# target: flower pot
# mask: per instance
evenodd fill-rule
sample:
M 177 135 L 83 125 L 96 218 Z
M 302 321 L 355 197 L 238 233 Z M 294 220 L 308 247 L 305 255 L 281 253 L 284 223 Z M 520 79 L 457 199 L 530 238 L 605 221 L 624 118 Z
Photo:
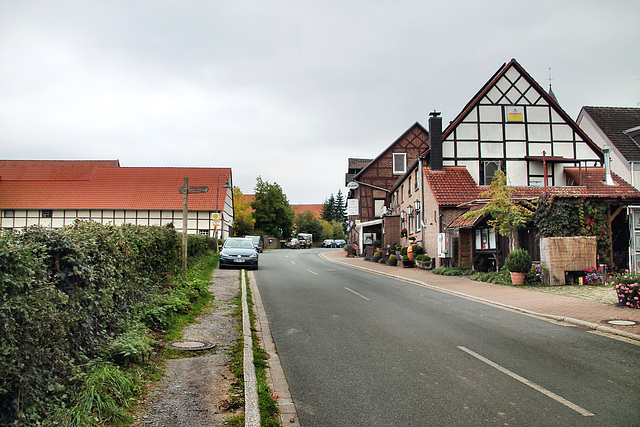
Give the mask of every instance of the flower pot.
M 403 260 L 403 267 L 407 268 L 411 268 L 414 267 L 414 262 L 411 260 Z
M 526 273 L 512 272 L 510 272 L 512 284 L 515 285 L 523 285 L 525 282 L 526 277 Z
M 396 259 L 390 259 L 388 262 L 389 265 L 392 266 L 397 266 L 397 264 L 398 260 Z

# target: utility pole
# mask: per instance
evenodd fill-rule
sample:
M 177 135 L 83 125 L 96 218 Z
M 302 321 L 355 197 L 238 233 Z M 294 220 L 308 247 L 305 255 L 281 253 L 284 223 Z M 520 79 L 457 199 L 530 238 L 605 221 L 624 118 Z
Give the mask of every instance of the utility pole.
M 183 194 L 183 225 L 182 248 L 182 276 L 183 280 L 186 280 L 187 264 L 187 239 L 188 217 L 188 193 L 205 193 L 208 191 L 208 187 L 204 186 L 196 186 L 188 187 L 188 177 L 184 177 L 183 182 L 183 187 L 179 187 L 179 193 Z

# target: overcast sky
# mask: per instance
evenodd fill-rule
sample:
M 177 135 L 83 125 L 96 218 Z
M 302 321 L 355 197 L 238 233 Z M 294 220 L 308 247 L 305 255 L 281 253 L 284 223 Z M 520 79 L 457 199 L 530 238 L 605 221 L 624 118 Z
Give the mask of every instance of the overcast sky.
M 565 111 L 575 120 L 582 105 L 640 107 L 640 2 L 636 0 L 493 1 L 455 0 L 334 1 L 148 0 L 61 1 L 0 0 L 0 159 L 119 159 L 122 166 L 175 166 L 232 167 L 234 182 L 246 194 L 253 193 L 257 176 L 280 185 L 292 204 L 320 203 L 343 187 L 348 157 L 374 158 L 417 121 L 427 127 L 428 112 L 437 109 L 448 124 L 502 64 L 514 58 L 546 89 L 551 66 L 553 90 Z

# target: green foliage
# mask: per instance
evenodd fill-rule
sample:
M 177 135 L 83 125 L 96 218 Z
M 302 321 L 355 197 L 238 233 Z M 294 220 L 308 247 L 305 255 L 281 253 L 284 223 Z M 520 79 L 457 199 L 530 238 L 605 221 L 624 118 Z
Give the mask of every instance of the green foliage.
M 128 366 L 132 364 L 142 365 L 147 362 L 152 353 L 154 341 L 149 336 L 149 330 L 141 325 L 137 326 L 115 338 L 114 340 L 108 343 L 104 353 L 106 358 L 116 364 L 122 366 Z
M 505 266 L 510 272 L 527 273 L 531 270 L 532 264 L 532 260 L 529 252 L 524 249 L 517 249 L 509 253 L 505 261 Z
M 510 243 L 512 249 L 517 248 L 517 230 L 525 226 L 533 212 L 534 207 L 527 202 L 517 203 L 512 198 L 515 189 L 507 186 L 506 177 L 503 171 L 497 170 L 488 190 L 481 194 L 483 196 L 489 198 L 489 202 L 483 207 L 477 210 L 470 211 L 464 214 L 466 218 L 488 215 L 491 219 L 487 222 L 494 227 L 503 236 L 511 236 Z
M 255 220 L 255 229 L 263 232 L 263 234 L 276 237 L 281 239 L 290 237 L 294 223 L 294 212 L 289 203 L 280 186 L 276 183 L 271 184 L 267 181 L 263 181 L 258 175 L 254 199 L 250 206 L 254 209 L 253 216 Z
M 608 226 L 608 204 L 599 200 L 579 198 L 559 197 L 546 195 L 541 198 L 532 217 L 534 223 L 541 237 L 595 236 L 597 240 L 597 247 L 599 262 L 610 265 L 610 250 L 611 238 Z
M 434 269 L 433 268 L 433 273 L 436 274 L 448 276 L 464 276 L 465 272 L 456 267 L 438 267 Z
M 123 410 L 135 403 L 135 397 L 139 392 L 139 380 L 135 377 L 124 372 L 117 366 L 107 363 L 100 363 L 95 366 L 93 371 L 83 382 L 82 386 L 75 399 L 75 403 L 64 417 L 64 424 L 71 427 L 82 426 L 103 425 L 107 423 L 111 425 L 126 425 L 132 423 L 132 418 Z
M 234 218 L 233 231 L 235 237 L 241 237 L 254 234 L 255 220 L 250 209 L 251 207 L 251 203 L 242 193 L 239 187 L 235 186 L 234 185 L 233 190 Z
M 336 198 L 332 193 L 330 196 L 323 204 L 321 212 L 321 219 L 330 222 L 334 221 L 340 224 L 345 229 L 347 221 L 346 208 L 346 202 L 342 193 L 341 189 L 339 189 Z
M 420 254 L 415 257 L 416 262 L 417 261 L 422 262 L 427 262 L 431 261 L 431 257 L 425 254 Z
M 391 254 L 389 257 L 389 260 L 397 260 L 397 256 L 395 254 Z
M 30 425 L 52 417 L 54 407 L 64 408 L 73 392 L 82 384 L 78 380 L 92 364 L 88 362 L 106 358 L 124 366 L 145 363 L 151 352 L 152 342 L 138 322 L 140 318 L 157 304 L 166 309 L 183 313 L 190 310 L 195 301 L 207 292 L 207 280 L 200 279 L 172 284 L 171 280 L 180 267 L 180 236 L 170 227 L 111 226 L 88 222 L 76 222 L 73 226 L 57 229 L 31 227 L 20 233 L 6 232 L 0 235 L 0 425 L 19 423 Z M 190 238 L 192 254 L 205 251 L 213 240 L 202 236 Z M 85 403 L 76 405 L 76 410 L 93 406 Z
M 376 251 L 375 253 L 374 251 L 373 257 L 380 258 L 382 257 L 382 254 L 380 252 Z
M 420 255 L 424 253 L 424 250 L 422 246 L 415 244 L 417 245 L 412 245 L 412 248 L 414 255 Z

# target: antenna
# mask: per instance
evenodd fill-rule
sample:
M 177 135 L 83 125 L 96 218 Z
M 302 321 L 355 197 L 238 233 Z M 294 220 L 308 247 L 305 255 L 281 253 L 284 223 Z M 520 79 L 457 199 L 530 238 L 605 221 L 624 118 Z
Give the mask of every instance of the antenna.
M 551 71 L 551 67 L 549 67 L 548 70 L 548 75 L 549 87 L 551 91 L 552 82 Z

